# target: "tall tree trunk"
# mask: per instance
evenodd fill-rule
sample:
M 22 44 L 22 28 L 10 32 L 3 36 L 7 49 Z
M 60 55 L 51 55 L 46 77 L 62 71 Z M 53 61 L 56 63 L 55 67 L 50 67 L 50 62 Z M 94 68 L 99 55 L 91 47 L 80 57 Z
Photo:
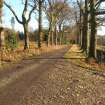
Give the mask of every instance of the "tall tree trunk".
M 60 37 L 61 35 L 60 39 L 61 37 L 60 41 L 60 45 L 62 45 L 64 41 L 64 25 L 63 28 L 61 31 L 61 34 Z
M 38 48 L 42 47 L 41 46 L 41 42 L 42 32 L 42 2 L 43 1 L 39 0 L 39 26 L 38 39 Z
M 84 49 L 84 42 L 85 38 L 84 33 L 83 21 L 83 17 L 82 19 L 81 26 L 82 24 L 81 31 L 81 49 Z M 82 16 L 83 16 L 83 15 L 82 14 Z
M 59 43 L 61 46 L 62 42 L 62 35 L 61 28 L 61 24 L 59 24 Z
M 54 32 L 55 31 L 51 30 L 51 45 L 54 45 Z
M 94 2 L 96 1 L 92 0 L 91 0 L 90 5 L 90 17 L 91 15 L 90 23 L 91 27 L 90 40 L 89 54 L 89 57 L 91 57 L 95 58 L 96 56 L 96 25 L 95 12 L 95 3 Z
M 77 33 L 76 31 L 77 39 L 77 44 L 80 44 L 80 26 L 78 22 L 77 24 L 77 31 L 76 29 Z
M 51 21 L 49 21 L 49 29 L 48 34 L 47 45 L 48 47 L 51 43 L 51 32 L 52 28 Z
M 84 36 L 85 38 L 84 34 L 83 29 L 84 31 L 84 27 L 82 25 L 82 42 L 81 49 L 84 49 L 84 38 L 85 40 Z M 82 22 L 82 24 L 83 24 L 83 23 Z
M 82 45 L 82 21 L 81 23 L 82 13 L 80 9 L 80 17 L 79 28 L 80 32 L 79 33 L 79 43 L 81 47 Z
M 82 42 L 82 49 L 85 51 L 87 51 L 87 20 L 85 19 L 87 19 L 85 15 L 86 15 L 84 12 L 83 17 L 83 24 L 82 37 L 83 37 Z
M 85 50 L 85 49 L 86 41 L 85 43 L 86 39 L 85 28 L 86 27 L 85 24 L 85 13 L 83 13 L 83 14 L 82 27 L 82 48 L 84 52 Z
M 87 54 L 88 41 L 88 35 L 87 37 L 88 33 L 87 35 L 88 27 L 88 6 L 87 8 L 88 4 L 87 6 L 87 0 L 85 0 L 85 8 L 84 19 L 84 23 L 83 24 L 84 30 L 83 31 L 85 32 L 83 32 L 85 36 L 84 41 L 84 49 L 86 52 Z
M 59 44 L 58 43 L 58 38 L 57 27 L 55 25 L 55 45 Z
M 50 25 L 49 28 L 47 41 L 47 46 L 51 45 L 50 44 L 50 42 L 51 32 Z
M 24 48 L 25 50 L 29 48 L 29 42 L 28 29 L 28 23 L 26 23 L 23 25 L 24 31 Z
M 88 4 L 87 6 L 87 0 L 85 0 L 85 6 L 83 12 L 83 21 L 82 34 L 82 48 L 84 52 L 85 50 L 87 54 L 87 50 L 88 40 L 87 42 L 88 38 L 87 40 L 88 36 L 87 37 L 88 33 L 87 35 L 88 25 L 88 6 L 87 8 Z

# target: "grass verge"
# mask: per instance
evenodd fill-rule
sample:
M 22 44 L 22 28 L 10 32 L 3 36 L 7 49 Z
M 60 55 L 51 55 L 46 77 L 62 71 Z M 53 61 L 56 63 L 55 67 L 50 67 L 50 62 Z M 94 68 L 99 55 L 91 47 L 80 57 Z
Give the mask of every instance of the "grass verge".
M 77 66 L 90 70 L 99 71 L 105 71 L 105 64 L 99 64 L 94 61 L 94 59 L 90 58 L 89 60 L 88 58 L 89 62 L 87 60 L 86 53 L 85 55 L 81 50 L 73 51 L 71 51 L 71 49 L 64 55 L 64 59 L 65 58 L 71 62 L 71 63 L 76 65 Z

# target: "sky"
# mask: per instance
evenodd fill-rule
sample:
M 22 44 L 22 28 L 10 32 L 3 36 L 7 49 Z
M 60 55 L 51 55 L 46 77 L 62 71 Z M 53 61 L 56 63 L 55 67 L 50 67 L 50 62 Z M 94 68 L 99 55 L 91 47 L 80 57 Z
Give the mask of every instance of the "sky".
M 11 4 L 11 6 L 15 11 L 20 20 L 21 20 L 22 10 L 23 10 L 23 6 L 21 2 L 23 0 L 5 0 L 10 6 Z M 5 6 L 3 8 L 3 26 L 6 27 L 12 28 L 11 27 L 11 18 L 14 17 L 11 11 Z M 31 21 L 29 23 L 29 29 L 33 29 L 34 30 L 38 28 L 38 23 L 36 14 L 32 14 L 31 19 Z M 15 21 L 15 30 L 19 31 L 23 31 L 23 26 L 16 21 L 16 18 Z M 98 34 L 101 35 L 105 35 L 105 27 L 102 27 L 98 28 Z M 43 22 L 43 26 L 46 27 L 48 26 L 48 23 L 46 19 L 45 20 L 45 15 L 43 15 L 43 19 L 44 17 Z M 104 3 L 103 5 L 105 5 Z
M 14 10 L 21 21 L 21 17 L 23 8 L 22 2 L 21 1 L 23 0 L 5 0 L 7 4 L 8 2 L 9 6 L 10 4 L 11 6 Z M 10 10 L 4 5 L 3 10 L 3 26 L 6 27 L 10 27 L 11 29 L 11 18 L 14 17 L 14 16 Z M 31 17 L 31 21 L 29 23 L 29 30 L 31 28 L 35 30 L 36 29 L 38 28 L 37 14 L 35 14 L 33 13 Z M 16 18 L 15 20 L 15 30 L 23 31 L 23 26 L 16 21 Z M 47 27 L 47 23 L 46 19 L 44 19 L 43 22 L 44 27 Z M 45 18 L 45 16 L 44 14 L 43 18 Z

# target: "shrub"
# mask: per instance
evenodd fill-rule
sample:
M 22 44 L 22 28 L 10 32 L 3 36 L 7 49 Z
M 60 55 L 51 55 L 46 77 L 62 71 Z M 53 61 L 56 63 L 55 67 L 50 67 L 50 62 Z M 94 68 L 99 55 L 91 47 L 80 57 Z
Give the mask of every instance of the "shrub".
M 17 40 L 16 33 L 12 31 L 9 31 L 7 36 L 6 37 L 5 42 L 6 40 L 6 49 L 15 50 L 13 49 L 17 48 L 18 45 Z

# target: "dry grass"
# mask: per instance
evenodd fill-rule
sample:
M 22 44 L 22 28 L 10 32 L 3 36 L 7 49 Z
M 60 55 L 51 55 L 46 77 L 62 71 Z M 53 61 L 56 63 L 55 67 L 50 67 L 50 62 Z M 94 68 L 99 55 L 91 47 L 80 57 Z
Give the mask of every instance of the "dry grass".
M 66 46 L 50 46 L 48 47 L 43 43 L 41 48 L 40 49 L 36 46 L 38 45 L 33 42 L 31 42 L 28 50 L 22 50 L 24 49 L 23 44 L 23 42 L 20 42 L 18 48 L 16 50 L 12 51 L 8 51 L 0 52 L 0 58 L 1 60 L 0 65 L 1 67 L 6 65 L 7 64 L 8 66 L 9 63 L 13 63 L 23 60 L 21 59 L 26 59 L 32 57 L 38 56 L 42 54 L 46 53 L 46 54 L 55 50 L 60 49 Z
M 82 50 L 80 50 L 80 47 L 76 45 L 73 45 L 70 49 L 65 55 L 65 58 L 76 59 L 85 59 L 86 57 L 86 56 L 83 52 L 82 54 Z
M 76 65 L 81 67 L 84 68 L 92 70 L 105 71 L 105 64 L 99 64 L 93 59 L 92 58 L 88 59 L 87 58 L 85 54 L 81 51 L 79 46 L 75 45 L 73 45 L 71 49 L 66 53 L 64 57 L 66 58 L 70 58 L 69 59 L 73 64 L 77 64 Z

